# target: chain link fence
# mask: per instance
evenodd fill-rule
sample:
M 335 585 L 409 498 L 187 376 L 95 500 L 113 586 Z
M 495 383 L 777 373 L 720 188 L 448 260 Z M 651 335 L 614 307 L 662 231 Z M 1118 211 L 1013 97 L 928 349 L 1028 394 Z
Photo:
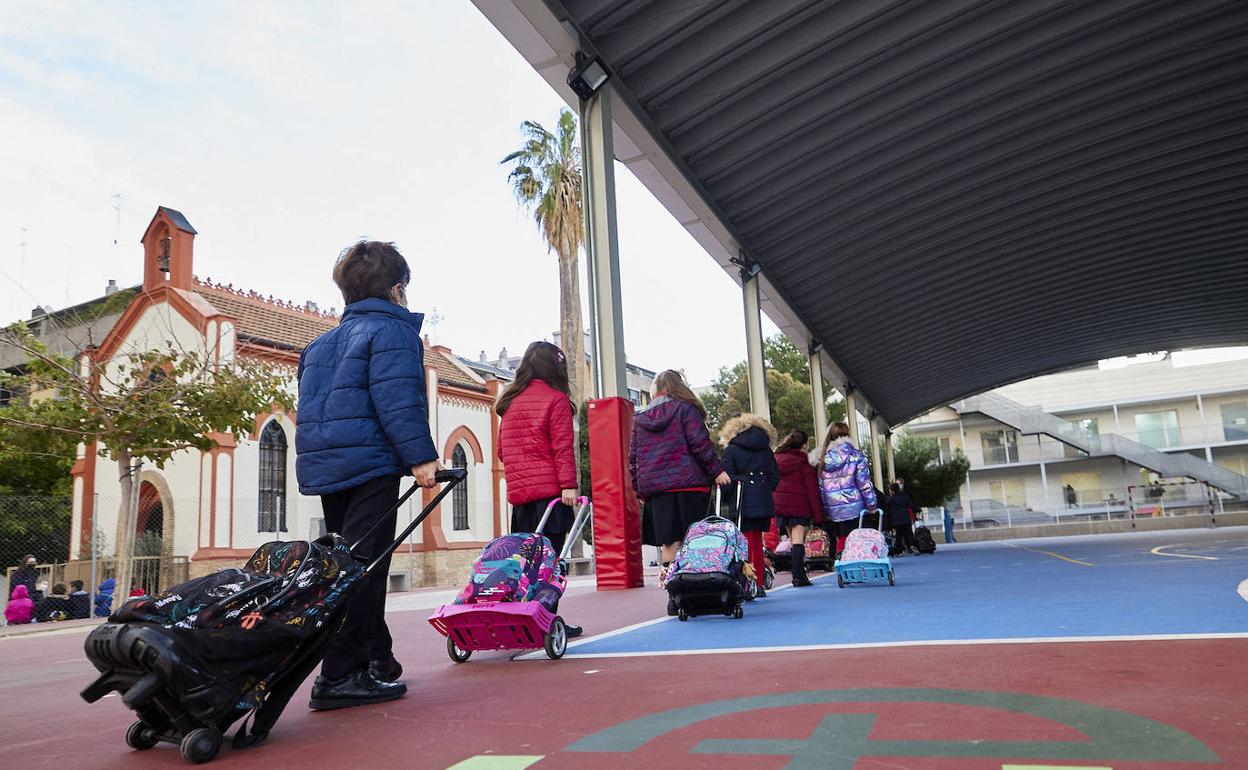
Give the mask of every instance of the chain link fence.
M 7 609 L 10 602 L 18 598 L 20 585 L 33 604 L 30 612 L 33 623 L 103 615 L 119 604 L 117 594 L 123 599 L 133 592 L 153 594 L 187 579 L 189 574 L 188 558 L 168 555 L 162 535 L 144 531 L 136 537 L 132 585 L 125 592 L 114 586 L 111 593 L 101 592 L 100 587 L 116 576 L 117 560 L 108 550 L 109 537 L 97 531 L 95 549 L 85 548 L 79 558 L 70 560 L 72 500 L 66 497 L 0 495 L 0 605 Z M 10 615 L 19 621 L 24 613 L 14 610 Z

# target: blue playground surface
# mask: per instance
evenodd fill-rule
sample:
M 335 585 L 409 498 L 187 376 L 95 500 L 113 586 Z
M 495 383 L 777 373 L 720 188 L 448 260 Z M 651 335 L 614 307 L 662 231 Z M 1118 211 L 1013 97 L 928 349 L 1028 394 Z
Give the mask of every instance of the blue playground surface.
M 626 656 L 823 648 L 904 643 L 1022 642 L 1112 638 L 1248 636 L 1248 527 L 1223 528 L 940 545 L 936 554 L 894 559 L 897 585 L 871 584 L 837 586 L 834 573 L 815 572 L 815 585 L 807 589 L 779 588 L 764 599 L 746 605 L 743 620 L 708 615 L 683 622 L 665 617 L 570 644 L 567 657 Z M 664 605 L 664 594 L 650 586 L 657 611 Z

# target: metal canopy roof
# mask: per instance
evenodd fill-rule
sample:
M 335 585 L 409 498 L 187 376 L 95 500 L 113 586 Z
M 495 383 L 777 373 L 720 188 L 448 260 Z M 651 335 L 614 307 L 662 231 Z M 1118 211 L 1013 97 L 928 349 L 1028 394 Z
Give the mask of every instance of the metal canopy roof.
M 895 425 L 943 403 L 1017 380 L 1109 357 L 1150 350 L 1248 343 L 1248 2 L 1203 0 L 1066 2 L 1027 0 L 915 2 L 774 0 L 747 2 L 581 0 L 478 2 L 479 7 L 566 99 L 572 95 L 561 83 L 575 48 L 598 53 L 613 71 L 617 129 L 627 137 L 617 154 L 726 268 L 735 246 L 763 267 L 769 315 L 798 341 L 821 340 L 834 375 L 861 391 L 881 417 Z

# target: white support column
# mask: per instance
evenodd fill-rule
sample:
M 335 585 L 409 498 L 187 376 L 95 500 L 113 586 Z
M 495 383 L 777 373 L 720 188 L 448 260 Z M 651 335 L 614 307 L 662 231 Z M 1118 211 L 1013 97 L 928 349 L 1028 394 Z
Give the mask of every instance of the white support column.
M 817 343 L 812 343 L 809 355 L 809 366 L 811 382 L 812 404 L 815 432 L 814 441 L 817 446 L 821 446 L 826 436 L 828 428 L 827 420 L 826 397 L 823 386 L 822 366 L 820 356 L 821 346 Z
M 885 438 L 887 457 L 887 465 L 888 481 L 891 483 L 896 481 L 897 476 L 895 467 L 894 450 L 894 433 L 889 429 L 885 434 Z
M 870 427 L 871 457 L 874 484 L 877 489 L 884 491 L 883 472 L 878 435 L 878 420 L 872 416 L 869 422 Z
M 856 400 L 852 386 L 847 386 L 845 393 L 846 416 L 845 420 L 849 429 L 849 437 L 854 446 L 862 448 L 859 440 L 856 404 Z
M 594 396 L 599 397 L 618 397 L 627 395 L 627 386 L 623 338 L 617 221 L 615 199 L 614 160 L 610 87 L 605 87 L 581 105 L 582 142 L 584 173 L 584 194 L 589 283 L 591 337 L 593 348 Z
M 741 270 L 745 326 L 747 350 L 747 367 L 751 412 L 764 418 L 770 420 L 770 412 L 766 386 L 762 331 L 761 326 L 761 300 L 759 282 L 760 271 L 757 265 L 749 264 Z
M 1204 446 L 1206 461 L 1211 464 L 1213 463 L 1211 445 L 1208 439 L 1208 430 L 1202 396 L 1198 393 L 1196 396 L 1201 426 L 1201 442 Z
M 1037 457 L 1040 457 L 1040 486 L 1041 494 L 1045 495 L 1045 508 L 1042 510 L 1048 510 L 1048 471 L 1045 467 L 1045 444 L 1041 443 L 1040 438 L 1040 433 L 1036 433 L 1036 447 Z

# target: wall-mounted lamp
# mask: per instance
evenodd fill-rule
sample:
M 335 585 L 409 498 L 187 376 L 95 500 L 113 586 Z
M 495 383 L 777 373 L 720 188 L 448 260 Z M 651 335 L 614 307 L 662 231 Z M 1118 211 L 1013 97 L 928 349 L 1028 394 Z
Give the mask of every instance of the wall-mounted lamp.
M 610 79 L 611 75 L 601 60 L 596 57 L 589 57 L 579 51 L 576 55 L 576 65 L 567 77 L 567 83 L 582 101 L 587 101 Z

